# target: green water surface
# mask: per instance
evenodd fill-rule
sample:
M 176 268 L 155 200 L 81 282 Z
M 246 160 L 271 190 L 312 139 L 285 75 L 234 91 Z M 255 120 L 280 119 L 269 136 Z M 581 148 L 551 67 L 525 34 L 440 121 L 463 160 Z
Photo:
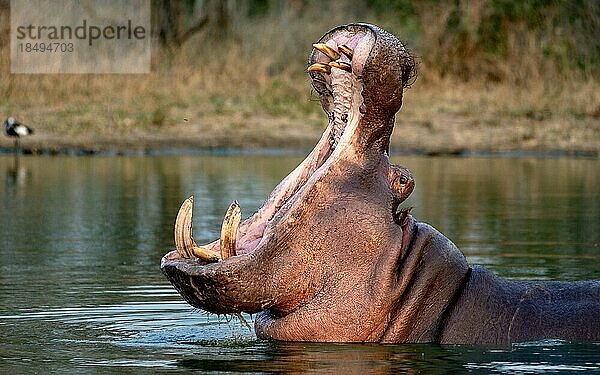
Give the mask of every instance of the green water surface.
M 280 372 L 367 373 L 430 372 L 439 373 L 528 373 L 544 371 L 568 373 L 600 370 L 600 345 L 549 341 L 521 344 L 503 350 L 431 345 L 357 345 L 280 343 L 260 341 L 234 318 L 206 314 L 187 306 L 158 270 L 161 256 L 173 247 L 173 222 L 182 199 L 195 194 L 194 231 L 198 243 L 218 238 L 223 213 L 233 199 L 238 200 L 246 217 L 258 208 L 275 185 L 302 160 L 302 156 L 237 156 L 67 157 L 0 157 L 0 368 L 3 373 L 171 372 L 179 371 L 276 373 Z M 412 169 L 417 188 L 404 206 L 413 206 L 413 214 L 420 220 L 429 222 L 455 242 L 472 264 L 482 264 L 508 279 L 600 279 L 600 161 L 591 159 L 549 158 L 457 158 L 397 157 L 393 160 Z

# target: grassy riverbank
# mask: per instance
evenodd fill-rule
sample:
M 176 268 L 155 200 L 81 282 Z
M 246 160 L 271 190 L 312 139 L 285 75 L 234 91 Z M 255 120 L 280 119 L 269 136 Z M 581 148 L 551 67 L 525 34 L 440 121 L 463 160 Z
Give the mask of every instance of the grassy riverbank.
M 137 150 L 168 147 L 239 148 L 310 147 L 316 142 L 326 124 L 326 117 L 310 92 L 308 82 L 299 79 L 296 83 L 281 83 L 282 87 L 263 88 L 256 93 L 222 94 L 202 94 L 168 97 L 173 92 L 194 91 L 184 85 L 165 94 L 164 100 L 154 97 L 164 89 L 159 88 L 150 95 L 139 95 L 113 86 L 107 91 L 119 93 L 119 101 L 114 101 L 108 93 L 89 102 L 84 94 L 77 100 L 77 94 L 72 96 L 65 90 L 64 101 L 38 103 L 30 96 L 8 106 L 10 110 L 3 111 L 27 122 L 36 129 L 36 133 L 23 141 L 24 148 L 61 151 L 64 147 L 91 150 Z M 600 149 L 600 121 L 597 107 L 599 87 L 593 81 L 567 91 L 549 92 L 540 86 L 537 92 L 504 85 L 487 86 L 444 81 L 428 85 L 417 83 L 406 92 L 403 109 L 398 114 L 392 143 L 393 149 L 415 152 L 441 152 L 526 150 L 598 153 Z M 0 146 L 8 147 L 13 143 L 7 138 L 2 138 Z M 165 86 L 173 82 L 163 78 Z M 100 78 L 98 91 L 103 89 Z
M 236 20 L 225 38 L 217 38 L 211 29 L 197 35 L 172 53 L 158 47 L 153 50 L 153 72 L 145 75 L 10 75 L 8 45 L 6 39 L 1 46 L 0 115 L 14 117 L 34 127 L 37 133 L 23 141 L 24 148 L 35 150 L 60 150 L 66 148 L 93 150 L 136 150 L 167 147 L 238 148 L 312 147 L 327 123 L 305 73 L 305 60 L 312 42 L 332 26 L 358 19 L 376 23 L 402 37 L 419 58 L 419 78 L 405 94 L 404 106 L 397 117 L 397 125 L 392 144 L 394 151 L 439 152 L 529 150 L 600 154 L 600 87 L 597 62 L 597 39 L 591 40 L 590 50 L 574 50 L 572 46 L 584 39 L 586 30 L 562 28 L 556 34 L 556 18 L 532 30 L 520 18 L 504 20 L 507 33 L 494 42 L 481 37 L 481 30 L 492 19 L 486 5 L 413 7 L 411 14 L 402 14 L 396 7 L 383 11 L 374 6 L 357 9 L 332 2 L 325 11 L 312 4 L 300 12 L 292 7 L 281 12 Z M 597 6 L 590 2 L 587 22 L 598 26 Z M 451 26 L 454 12 L 463 16 L 464 27 Z M 0 147 L 10 147 L 12 141 L 1 136 Z M 490 43 L 498 50 L 489 51 Z

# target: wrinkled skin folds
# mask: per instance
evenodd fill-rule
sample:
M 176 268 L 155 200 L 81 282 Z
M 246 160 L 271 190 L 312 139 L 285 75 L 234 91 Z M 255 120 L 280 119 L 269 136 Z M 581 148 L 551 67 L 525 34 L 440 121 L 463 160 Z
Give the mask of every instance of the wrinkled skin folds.
M 402 104 L 403 92 L 414 76 L 415 60 L 395 36 L 373 25 L 351 24 L 334 28 L 316 42 L 308 60 L 308 71 L 329 122 L 320 140 L 304 161 L 277 185 L 262 207 L 251 216 L 240 222 L 237 201 L 227 210 L 220 239 L 200 247 L 193 241 L 191 223 L 192 199 L 185 200 L 175 225 L 176 250 L 165 255 L 160 263 L 162 271 L 187 302 L 196 307 L 217 314 L 257 313 L 254 330 L 259 338 L 280 340 L 335 342 L 432 342 L 457 344 L 506 345 L 512 342 L 551 338 L 587 341 L 600 341 L 600 282 L 508 282 L 479 267 L 470 268 L 462 254 L 449 239 L 429 225 L 415 220 L 408 210 L 399 208 L 416 186 L 410 169 L 390 164 L 388 150 L 395 116 Z

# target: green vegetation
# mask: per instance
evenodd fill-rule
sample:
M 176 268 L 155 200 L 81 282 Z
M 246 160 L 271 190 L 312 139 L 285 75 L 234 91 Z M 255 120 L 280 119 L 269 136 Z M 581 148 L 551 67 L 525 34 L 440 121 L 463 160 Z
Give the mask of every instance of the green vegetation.
M 430 152 L 453 152 L 463 150 L 554 150 L 600 153 L 600 4 L 596 1 L 505 0 L 444 2 L 404 0 L 322 1 L 262 0 L 225 2 L 189 0 L 180 2 L 153 1 L 153 17 L 161 33 L 153 52 L 153 73 L 146 75 L 9 75 L 9 41 L 5 32 L 0 44 L 2 79 L 0 83 L 0 112 L 6 116 L 11 115 L 33 126 L 38 132 L 23 144 L 30 147 L 139 148 L 166 146 L 223 147 L 305 147 L 313 145 L 326 121 L 305 72 L 305 60 L 313 42 L 337 24 L 359 21 L 374 23 L 398 35 L 419 59 L 419 78 L 407 92 L 395 133 L 393 146 Z M 8 5 L 0 6 L 0 24 L 8 25 Z M 159 22 L 168 12 L 171 22 Z M 1 139 L 0 146 L 10 145 L 9 140 Z

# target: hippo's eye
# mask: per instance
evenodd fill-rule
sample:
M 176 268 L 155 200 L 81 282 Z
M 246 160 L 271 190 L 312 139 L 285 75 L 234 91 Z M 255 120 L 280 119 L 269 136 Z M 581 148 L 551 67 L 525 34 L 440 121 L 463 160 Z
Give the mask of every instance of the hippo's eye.
M 407 177 L 403 176 L 402 175 L 399 179 L 400 184 L 404 184 L 403 185 L 408 183 L 408 181 Z

